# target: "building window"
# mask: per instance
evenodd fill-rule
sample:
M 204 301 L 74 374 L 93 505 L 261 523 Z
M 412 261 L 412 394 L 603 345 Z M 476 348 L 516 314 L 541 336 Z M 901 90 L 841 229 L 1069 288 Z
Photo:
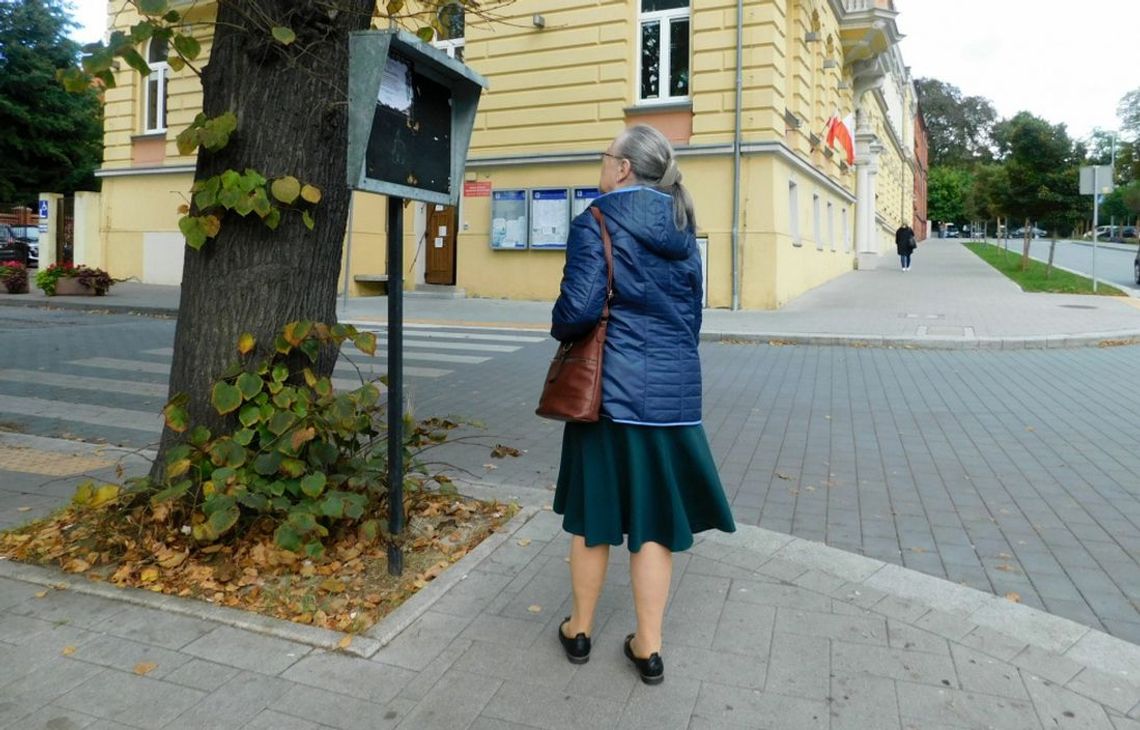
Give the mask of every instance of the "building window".
M 821 232 L 821 211 L 820 198 L 818 194 L 813 194 L 813 234 L 817 250 L 823 250 L 824 247 Z
M 689 99 L 690 55 L 690 0 L 640 0 L 639 33 L 638 43 L 639 71 L 638 75 L 639 101 L 652 103 Z
M 798 185 L 793 181 L 789 181 L 789 208 L 790 230 L 792 241 L 794 246 L 802 246 L 802 241 L 800 236 L 799 225 L 798 194 Z
M 834 252 L 836 248 L 834 233 L 833 206 L 831 202 L 828 202 L 827 207 L 827 236 L 830 248 L 830 250 Z
M 146 58 L 151 72 L 143 79 L 144 87 L 144 132 L 164 132 L 166 128 L 167 104 L 168 47 L 166 41 L 152 38 L 148 46 Z
M 438 12 L 439 26 L 436 30 L 436 35 L 432 45 L 446 52 L 448 56 L 462 62 L 464 61 L 465 34 L 465 19 L 463 6 L 459 3 L 452 2 L 440 8 Z

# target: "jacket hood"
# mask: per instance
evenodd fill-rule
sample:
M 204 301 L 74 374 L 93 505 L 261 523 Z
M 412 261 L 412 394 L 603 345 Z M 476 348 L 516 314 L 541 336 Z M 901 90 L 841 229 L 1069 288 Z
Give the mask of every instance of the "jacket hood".
M 692 255 L 695 245 L 695 239 L 691 230 L 678 230 L 674 222 L 673 201 L 671 196 L 645 187 L 629 187 L 610 192 L 595 199 L 594 203 L 612 224 L 625 230 L 641 245 L 663 258 L 682 260 Z

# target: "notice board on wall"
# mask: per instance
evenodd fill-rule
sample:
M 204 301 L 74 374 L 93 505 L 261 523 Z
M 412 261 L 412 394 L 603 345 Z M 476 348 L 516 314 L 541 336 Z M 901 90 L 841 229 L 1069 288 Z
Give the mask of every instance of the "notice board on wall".
M 542 188 L 532 190 L 530 198 L 530 247 L 537 249 L 565 249 L 569 232 L 570 210 L 570 196 L 567 188 Z
M 571 213 L 571 217 L 575 218 L 583 212 L 588 209 L 593 200 L 601 194 L 600 189 L 596 187 L 579 187 L 574 189 Z
M 494 190 L 492 196 L 490 248 L 498 250 L 518 250 L 527 248 L 528 218 L 527 193 L 525 189 Z

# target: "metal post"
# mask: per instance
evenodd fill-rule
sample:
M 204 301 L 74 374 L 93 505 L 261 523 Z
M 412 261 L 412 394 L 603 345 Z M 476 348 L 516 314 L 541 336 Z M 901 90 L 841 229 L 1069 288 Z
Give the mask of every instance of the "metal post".
M 1096 271 L 1097 247 L 1098 203 L 1099 188 L 1098 175 L 1098 166 L 1093 165 L 1093 217 L 1092 246 L 1093 250 L 1092 263 L 1092 270 L 1093 292 L 1097 293 L 1097 278 Z
M 741 296 L 742 274 L 741 270 L 740 211 L 741 157 L 742 132 L 743 44 L 744 4 L 743 0 L 737 1 L 736 35 L 736 81 L 733 152 L 733 195 L 731 245 L 732 284 L 731 289 L 731 310 L 736 311 L 741 309 Z
M 387 326 L 388 348 L 388 435 L 389 531 L 394 539 L 404 530 L 403 498 L 403 397 L 402 374 L 403 324 L 402 286 L 403 274 L 403 198 L 389 196 L 387 212 L 388 236 L 388 321 Z M 403 554 L 398 544 L 394 541 L 389 544 L 387 553 L 389 575 L 400 576 L 403 571 Z

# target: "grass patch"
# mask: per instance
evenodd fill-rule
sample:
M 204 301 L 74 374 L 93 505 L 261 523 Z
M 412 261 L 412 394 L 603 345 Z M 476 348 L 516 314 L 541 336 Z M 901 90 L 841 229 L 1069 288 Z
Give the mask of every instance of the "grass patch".
M 1016 252 L 1012 245 L 1008 252 L 1001 247 L 978 242 L 970 242 L 963 245 L 1017 284 L 1026 292 L 1035 292 L 1077 294 L 1093 294 L 1109 296 L 1124 296 L 1123 291 L 1099 281 L 1097 291 L 1093 292 L 1092 279 L 1055 268 L 1046 276 L 1046 263 L 1030 258 L 1028 270 L 1022 270 L 1020 246 Z

